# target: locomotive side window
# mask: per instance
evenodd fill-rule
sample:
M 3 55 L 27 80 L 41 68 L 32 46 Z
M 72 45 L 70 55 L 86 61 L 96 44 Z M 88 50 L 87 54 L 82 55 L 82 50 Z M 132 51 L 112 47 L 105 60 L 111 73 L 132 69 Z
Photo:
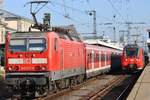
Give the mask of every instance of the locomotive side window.
M 28 46 L 29 51 L 42 51 L 46 49 L 46 44 L 45 39 L 29 39 L 29 48 Z
M 10 51 L 26 51 L 27 49 L 26 44 L 26 40 L 24 39 L 12 39 L 11 38 L 9 47 Z
M 54 40 L 54 50 L 57 51 L 58 47 L 58 39 L 56 37 Z

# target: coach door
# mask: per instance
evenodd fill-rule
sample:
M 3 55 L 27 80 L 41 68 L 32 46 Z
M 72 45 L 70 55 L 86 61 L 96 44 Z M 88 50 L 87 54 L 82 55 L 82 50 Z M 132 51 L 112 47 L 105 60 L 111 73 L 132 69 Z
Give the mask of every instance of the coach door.
M 87 59 L 87 70 L 89 70 L 91 66 L 92 58 L 92 53 L 88 52 Z

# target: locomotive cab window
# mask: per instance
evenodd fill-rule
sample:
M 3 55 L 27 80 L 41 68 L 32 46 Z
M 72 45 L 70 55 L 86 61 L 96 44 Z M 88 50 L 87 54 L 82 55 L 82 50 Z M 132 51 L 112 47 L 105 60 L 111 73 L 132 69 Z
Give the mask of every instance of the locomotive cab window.
M 26 40 L 24 39 L 11 39 L 10 42 L 9 47 L 10 51 L 26 51 L 27 50 L 26 45 Z
M 11 39 L 10 42 L 9 47 L 10 51 L 17 52 L 32 51 L 42 51 L 46 49 L 46 44 L 45 39 Z
M 46 44 L 45 39 L 29 39 L 29 51 L 42 51 L 46 49 Z

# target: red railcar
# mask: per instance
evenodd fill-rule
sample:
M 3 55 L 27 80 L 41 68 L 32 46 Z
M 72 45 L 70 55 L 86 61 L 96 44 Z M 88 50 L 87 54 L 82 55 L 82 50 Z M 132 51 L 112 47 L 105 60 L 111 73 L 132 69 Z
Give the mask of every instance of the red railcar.
M 111 69 L 111 59 L 112 61 L 111 57 L 113 56 L 117 56 L 121 55 L 122 49 L 122 48 L 117 47 L 105 42 L 100 41 L 95 39 L 90 39 L 85 41 L 84 40 L 85 46 L 85 52 L 86 60 L 85 58 L 86 72 L 86 76 L 87 78 L 95 76 L 101 74 L 109 72 Z
M 101 46 L 91 45 L 86 44 L 85 46 L 86 50 L 86 73 L 87 77 L 91 77 L 99 74 L 109 72 L 110 68 L 110 62 L 111 58 L 110 60 L 111 54 L 111 50 L 110 52 L 109 48 Z
M 122 65 L 122 69 L 124 70 L 128 70 L 126 71 L 131 70 L 142 70 L 144 68 L 145 64 L 144 50 L 140 47 L 136 45 L 127 45 L 126 47 L 125 45 L 122 55 L 122 61 L 121 59 Z

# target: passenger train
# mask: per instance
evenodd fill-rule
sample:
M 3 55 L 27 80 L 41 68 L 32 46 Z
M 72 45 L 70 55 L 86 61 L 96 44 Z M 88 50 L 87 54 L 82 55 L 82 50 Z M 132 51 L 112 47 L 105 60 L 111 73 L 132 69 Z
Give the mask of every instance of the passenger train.
M 6 40 L 6 63 L 5 67 L 6 71 L 6 79 L 7 85 L 11 87 L 14 92 L 20 93 L 25 96 L 39 96 L 47 94 L 50 91 L 57 91 L 55 90 L 66 88 L 73 85 L 83 82 L 87 78 L 93 77 L 102 73 L 109 72 L 111 67 L 111 55 L 114 54 L 118 55 L 121 54 L 122 50 L 121 48 L 116 48 L 103 42 L 97 42 L 93 43 L 89 42 L 84 42 L 78 37 L 77 33 L 69 33 L 63 29 L 59 28 L 53 28 L 53 31 L 43 32 L 42 31 L 38 32 L 22 32 L 8 33 Z
M 145 65 L 145 60 L 146 62 L 144 50 L 142 48 L 135 44 L 131 44 L 126 46 L 125 46 L 123 50 L 122 57 L 122 61 L 121 59 L 122 65 L 122 69 L 125 70 L 129 71 L 130 70 L 138 70 L 136 71 L 144 69 Z

